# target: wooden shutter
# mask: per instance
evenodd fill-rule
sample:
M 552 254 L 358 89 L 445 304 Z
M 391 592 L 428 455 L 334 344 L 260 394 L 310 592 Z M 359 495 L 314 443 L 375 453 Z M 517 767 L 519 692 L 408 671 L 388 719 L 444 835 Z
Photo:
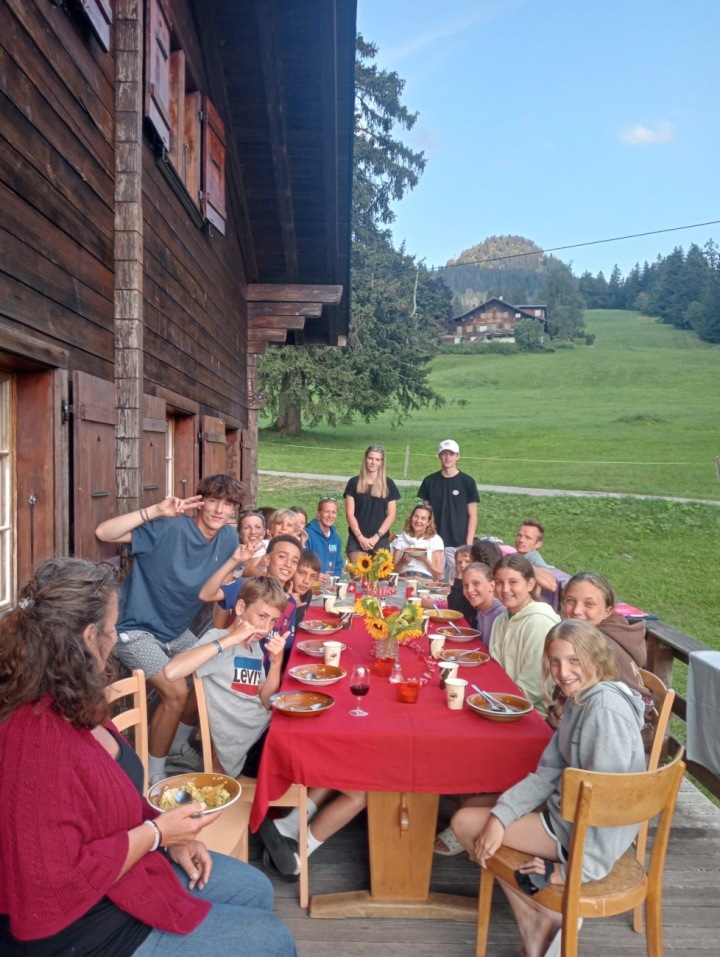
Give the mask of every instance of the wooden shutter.
M 181 172 L 184 183 L 194 203 L 200 206 L 201 196 L 201 144 L 202 140 L 201 119 L 202 98 L 200 92 L 186 93 L 185 101 L 184 122 L 183 164 Z
M 115 515 L 117 510 L 115 455 L 116 398 L 114 384 L 76 370 L 72 375 L 73 389 L 73 459 L 74 513 L 73 548 L 76 555 L 98 561 L 116 555 L 117 546 L 110 543 L 100 543 L 95 536 L 95 529 L 99 523 Z
M 167 438 L 166 401 L 161 398 L 144 394 L 143 445 L 143 457 L 141 506 L 146 508 L 166 498 L 166 462 Z
M 254 456 L 254 445 L 252 439 L 252 434 L 250 430 L 244 429 L 241 432 L 240 465 L 240 477 L 243 482 L 249 489 L 252 487 Z
M 145 83 L 145 114 L 152 124 L 166 148 L 170 149 L 171 118 L 170 99 L 170 53 L 171 29 L 169 15 L 162 0 L 147 0 L 146 8 Z
M 221 419 L 209 416 L 202 416 L 201 466 L 201 477 L 217 474 L 225 473 L 226 447 L 225 421 Z
M 29 579 L 34 565 L 45 557 L 67 553 L 67 462 L 63 455 L 67 450 L 63 440 L 68 426 L 61 423 L 62 384 L 59 380 L 67 374 L 59 370 L 33 373 L 21 372 L 16 377 L 16 410 L 15 443 L 16 458 L 17 558 L 16 583 L 19 587 Z
M 170 53 L 170 144 L 168 152 L 170 161 L 178 174 L 183 178 L 185 109 L 185 54 L 181 49 Z
M 202 209 L 204 217 L 224 236 L 226 220 L 226 179 L 225 175 L 226 145 L 224 122 L 208 97 L 203 97 L 203 198 Z
M 177 416 L 174 421 L 173 471 L 174 481 L 173 494 L 183 499 L 194 495 L 197 487 L 199 475 L 198 462 L 198 417 L 194 415 Z
M 110 47 L 110 27 L 113 20 L 112 9 L 110 0 L 81 0 L 81 4 L 100 43 L 105 51 L 109 51 Z

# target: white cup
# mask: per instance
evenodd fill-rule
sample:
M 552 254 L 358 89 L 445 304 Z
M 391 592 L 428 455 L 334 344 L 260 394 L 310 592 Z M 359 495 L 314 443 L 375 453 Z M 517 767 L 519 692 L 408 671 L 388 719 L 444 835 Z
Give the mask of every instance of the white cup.
M 430 643 L 430 648 L 431 654 L 434 658 L 438 659 L 442 651 L 443 651 L 446 638 L 445 636 L 436 634 L 432 636 Z
M 418 587 L 418 579 L 408 578 L 405 581 L 406 589 L 412 589 L 411 596 L 413 597 L 417 595 Z
M 423 599 L 429 597 L 430 593 L 430 589 L 419 589 L 417 594 L 420 599 Z
M 325 641 L 323 643 L 325 664 L 338 667 L 340 663 L 341 652 L 342 648 L 342 643 L 338 641 Z
M 422 603 L 422 599 L 419 597 L 412 597 L 408 599 L 408 602 L 417 606 L 420 607 Z
M 331 613 L 334 612 L 336 603 L 336 596 L 330 596 L 325 598 L 324 603 L 324 607 L 326 611 Z
M 336 593 L 336 597 L 338 600 L 342 600 L 346 598 L 348 589 L 348 583 L 338 583 L 335 585 Z
M 464 702 L 465 690 L 467 684 L 467 680 L 454 677 L 449 677 L 445 681 L 448 708 L 452 710 L 462 710 Z
M 443 662 L 441 661 L 439 665 L 440 683 L 440 689 L 446 689 L 446 682 L 448 678 L 456 678 L 457 676 L 459 665 L 455 662 Z

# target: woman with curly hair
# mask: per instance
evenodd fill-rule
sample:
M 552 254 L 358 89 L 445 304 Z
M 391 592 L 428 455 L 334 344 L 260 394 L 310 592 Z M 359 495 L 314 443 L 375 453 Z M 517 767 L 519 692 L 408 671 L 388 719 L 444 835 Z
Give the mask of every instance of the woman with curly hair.
M 396 570 L 404 574 L 438 580 L 442 578 L 444 551 L 443 541 L 437 533 L 431 507 L 419 503 L 412 510 L 405 523 L 403 531 L 393 540 L 393 557 Z
M 109 657 L 116 643 L 117 597 L 113 567 L 71 557 L 45 560 L 22 591 L 17 607 L 0 622 L 0 805 L 6 811 L 0 835 L 0 952 L 7 957 L 40 957 L 71 953 L 78 957 L 100 953 L 108 957 L 184 957 L 226 946 L 228 940 L 241 934 L 249 951 L 269 957 L 293 957 L 296 948 L 286 928 L 272 913 L 272 888 L 261 873 L 233 859 L 209 853 L 196 835 L 220 813 L 197 816 L 205 804 L 191 803 L 161 815 L 143 798 L 143 768 L 137 756 L 110 721 L 105 694 Z
M 360 473 L 349 480 L 344 491 L 348 532 L 346 551 L 350 562 L 355 562 L 360 552 L 374 554 L 379 548 L 389 548 L 389 532 L 396 518 L 397 502 L 401 497 L 394 482 L 386 476 L 386 465 L 385 450 L 382 446 L 370 445 L 365 452 Z

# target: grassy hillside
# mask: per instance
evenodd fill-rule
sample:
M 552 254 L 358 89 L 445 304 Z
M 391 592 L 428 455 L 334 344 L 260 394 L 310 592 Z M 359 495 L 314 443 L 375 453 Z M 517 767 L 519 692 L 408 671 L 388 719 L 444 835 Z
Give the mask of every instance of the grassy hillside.
M 451 435 L 461 443 L 463 468 L 485 484 L 631 492 L 720 499 L 715 459 L 720 452 L 720 348 L 701 344 L 693 333 L 683 332 L 631 312 L 589 311 L 586 317 L 587 329 L 597 335 L 594 347 L 580 345 L 551 354 L 506 356 L 439 356 L 432 365 L 432 383 L 446 398 L 444 409 L 417 412 L 400 429 L 391 429 L 388 416 L 342 429 L 317 428 L 287 441 L 267 430 L 260 432 L 260 468 L 355 475 L 366 444 L 381 443 L 387 447 L 390 475 L 402 478 L 406 445 L 410 446 L 409 478 L 419 479 L 437 466 L 437 440 Z

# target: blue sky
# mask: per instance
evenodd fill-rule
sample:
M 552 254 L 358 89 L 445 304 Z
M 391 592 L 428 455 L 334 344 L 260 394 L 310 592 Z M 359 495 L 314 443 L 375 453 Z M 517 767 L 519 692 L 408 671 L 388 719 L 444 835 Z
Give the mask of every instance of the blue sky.
M 413 131 L 404 137 L 413 148 L 424 150 L 429 165 L 417 188 L 397 205 L 393 237 L 429 265 L 439 265 L 492 234 L 522 234 L 545 248 L 720 219 L 719 174 L 718 60 L 720 53 L 720 4 L 715 0 L 438 0 L 358 0 L 358 30 L 379 46 L 378 66 L 398 72 L 406 81 L 405 104 L 421 114 Z M 603 270 L 608 277 L 615 262 L 625 275 L 634 264 L 712 238 L 720 243 L 720 224 L 556 253 L 576 272 Z

